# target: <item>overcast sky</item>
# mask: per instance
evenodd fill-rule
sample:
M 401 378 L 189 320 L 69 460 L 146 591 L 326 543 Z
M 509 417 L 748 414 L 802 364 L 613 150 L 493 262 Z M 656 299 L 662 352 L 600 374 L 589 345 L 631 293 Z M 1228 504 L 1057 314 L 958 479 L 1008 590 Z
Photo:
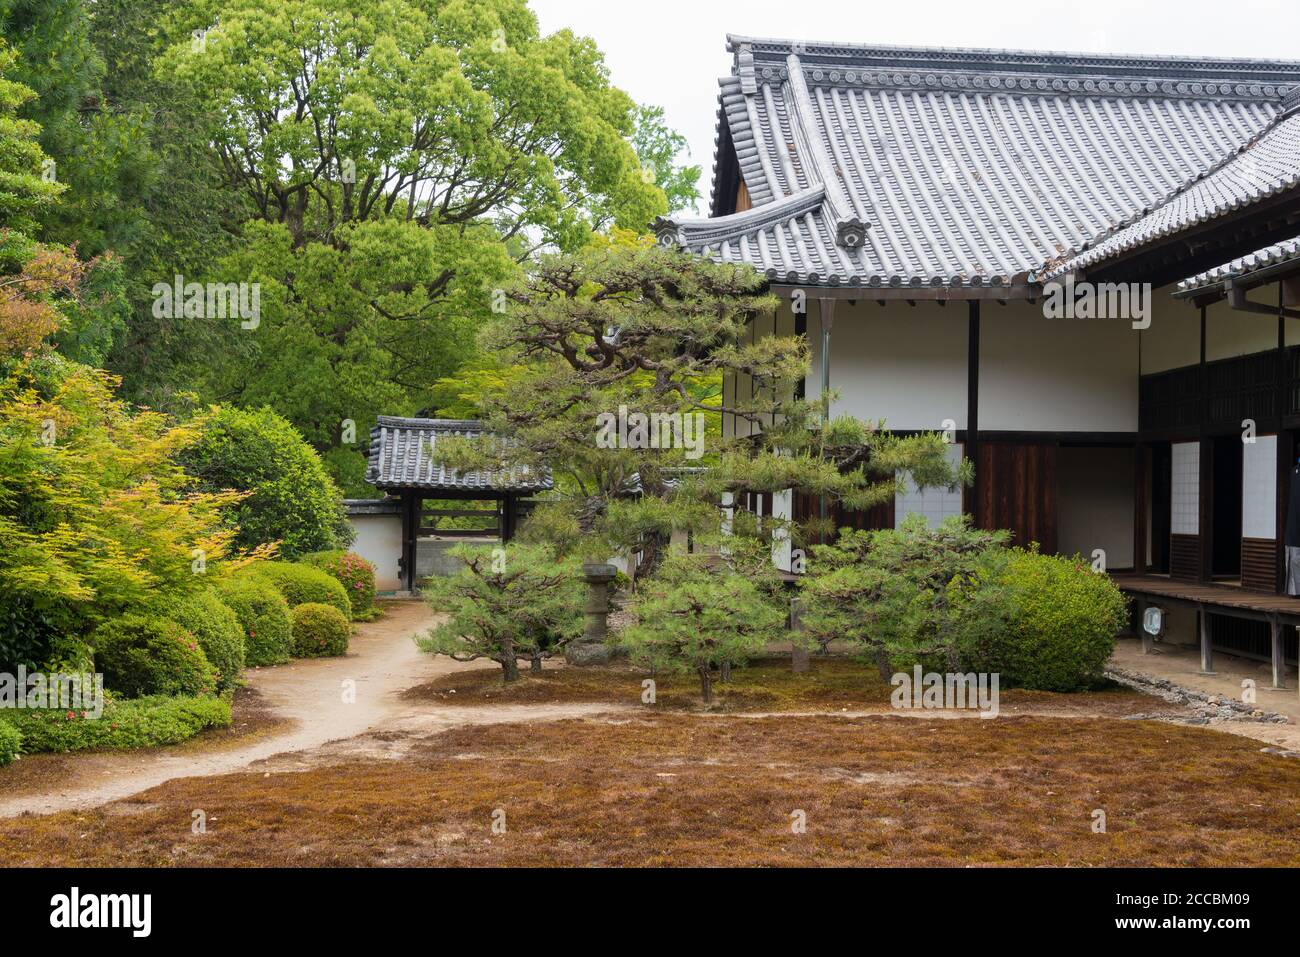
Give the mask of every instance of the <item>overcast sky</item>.
M 725 49 L 726 34 L 895 45 L 953 46 L 1116 53 L 1300 59 L 1300 2 L 1289 0 L 1091 0 L 1071 4 L 1043 0 L 916 0 L 886 3 L 865 0 L 529 0 L 545 33 L 566 27 L 594 39 L 604 53 L 614 82 L 640 102 L 664 106 L 669 125 L 688 137 L 693 161 L 703 167 L 700 189 L 705 202 L 710 186 L 718 77 L 728 74 L 731 60 Z

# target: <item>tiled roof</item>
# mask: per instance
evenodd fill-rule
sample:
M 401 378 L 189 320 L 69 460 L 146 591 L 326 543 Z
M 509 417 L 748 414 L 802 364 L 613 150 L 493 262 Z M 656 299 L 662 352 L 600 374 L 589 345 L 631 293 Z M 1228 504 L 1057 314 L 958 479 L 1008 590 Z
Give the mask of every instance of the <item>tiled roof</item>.
M 721 260 L 750 262 L 775 281 L 813 285 L 974 287 L 1011 284 L 1116 223 L 1152 206 L 1194 176 L 1229 155 L 1280 111 L 1283 97 L 1300 84 L 1300 63 L 1094 56 L 1006 51 L 893 48 L 732 37 L 728 38 L 734 57 L 732 76 L 722 79 L 714 192 L 731 178 L 721 175 L 731 148 L 754 209 L 727 217 L 660 219 L 655 226 L 660 240 Z M 713 209 L 727 208 L 730 197 L 714 196 Z
M 1241 209 L 1256 202 L 1300 186 L 1300 113 L 1292 107 L 1223 161 L 1194 178 L 1156 206 L 1102 234 L 1073 255 L 1061 257 L 1047 266 L 1037 278 L 1047 280 L 1072 272 L 1080 272 L 1138 247 Z
M 1300 267 L 1300 237 L 1271 245 L 1178 282 L 1175 295 L 1186 296 L 1230 280 L 1244 279 L 1263 269 L 1294 260 Z
M 484 434 L 482 423 L 475 420 L 429 419 L 379 416 L 371 435 L 366 481 L 380 489 L 409 489 L 499 492 L 533 492 L 551 488 L 550 475 L 524 472 L 513 477 L 507 473 L 462 472 L 447 469 L 433 462 L 432 453 L 438 439 L 445 436 L 473 438 Z

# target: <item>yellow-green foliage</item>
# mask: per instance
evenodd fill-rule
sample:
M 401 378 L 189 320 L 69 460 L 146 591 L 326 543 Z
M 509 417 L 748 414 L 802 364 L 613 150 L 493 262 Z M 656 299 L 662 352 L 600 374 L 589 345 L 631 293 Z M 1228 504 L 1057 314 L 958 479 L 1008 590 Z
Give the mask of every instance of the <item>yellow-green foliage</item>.
M 0 367 L 0 514 L 0 664 L 42 664 L 56 638 L 87 635 L 95 626 L 126 611 L 165 612 L 169 604 L 210 584 L 228 557 L 232 531 L 223 526 L 218 509 L 238 497 L 228 493 L 197 494 L 173 458 L 177 450 L 194 437 L 193 425 L 171 425 L 160 413 L 132 411 L 112 394 L 116 381 L 108 374 L 50 354 Z

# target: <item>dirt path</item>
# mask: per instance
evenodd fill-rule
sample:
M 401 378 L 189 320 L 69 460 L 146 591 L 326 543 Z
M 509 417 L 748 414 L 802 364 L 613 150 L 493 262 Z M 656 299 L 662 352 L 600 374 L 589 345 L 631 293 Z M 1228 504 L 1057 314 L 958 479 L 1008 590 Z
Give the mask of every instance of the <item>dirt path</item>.
M 423 602 L 392 602 L 384 619 L 358 626 L 346 658 L 295 661 L 281 667 L 249 670 L 246 682 L 258 692 L 259 702 L 279 721 L 266 733 L 244 742 L 204 744 L 202 738 L 177 747 L 134 752 L 30 756 L 9 769 L 22 776 L 0 794 L 0 818 L 29 813 L 46 814 L 68 809 L 90 807 L 125 798 L 175 778 L 216 775 L 246 769 L 299 770 L 342 755 L 399 756 L 408 737 L 467 724 L 570 718 L 613 709 L 607 705 L 589 705 L 431 709 L 428 704 L 402 702 L 400 692 L 441 675 L 475 667 L 496 667 L 490 662 L 459 663 L 420 652 L 411 638 L 436 620 Z M 354 702 L 344 702 L 345 681 L 355 690 Z

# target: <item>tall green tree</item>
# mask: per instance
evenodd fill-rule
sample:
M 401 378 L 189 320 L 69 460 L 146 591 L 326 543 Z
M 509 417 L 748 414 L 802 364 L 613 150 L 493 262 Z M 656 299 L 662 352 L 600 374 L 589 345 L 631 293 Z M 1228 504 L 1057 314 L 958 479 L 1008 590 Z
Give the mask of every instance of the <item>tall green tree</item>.
M 430 387 L 473 355 L 475 329 L 486 320 L 521 259 L 539 247 L 576 248 L 603 215 L 640 227 L 667 208 L 661 189 L 645 179 L 629 139 L 636 125 L 636 104 L 611 84 L 601 54 L 591 41 L 563 31 L 544 37 L 523 0 L 387 0 L 359 7 L 347 0 L 228 0 L 192 4 L 184 34 L 175 39 L 155 69 L 204 120 L 214 170 L 251 210 L 233 249 L 199 280 L 259 282 L 264 312 L 256 329 L 208 316 L 199 320 L 204 336 L 225 337 L 223 361 L 214 368 L 192 367 L 190 377 L 215 399 L 240 404 L 270 404 L 288 416 L 319 449 L 341 446 L 349 436 L 364 436 L 375 412 L 413 412 L 428 405 Z
M 643 105 L 638 110 L 636 126 L 631 141 L 642 165 L 643 175 L 663 190 L 670 212 L 693 209 L 700 196 L 698 186 L 702 168 L 697 164 L 679 163 L 679 157 L 690 155 L 686 138 L 666 125 L 663 107 Z

